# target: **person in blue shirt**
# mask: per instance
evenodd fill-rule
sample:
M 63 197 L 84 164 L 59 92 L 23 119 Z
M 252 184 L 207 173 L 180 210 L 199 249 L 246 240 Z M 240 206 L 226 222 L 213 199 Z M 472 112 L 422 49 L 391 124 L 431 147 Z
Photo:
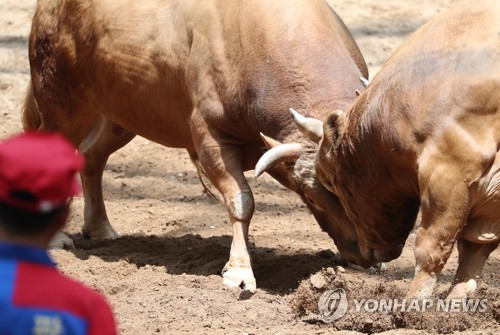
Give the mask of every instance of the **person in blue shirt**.
M 39 133 L 19 134 L 0 143 L 0 335 L 38 335 L 113 335 L 118 333 L 112 310 L 103 296 L 59 272 L 47 252 L 50 241 L 65 224 L 69 213 L 69 200 L 81 190 L 76 176 L 83 166 L 83 158 L 76 153 L 75 147 L 59 134 Z

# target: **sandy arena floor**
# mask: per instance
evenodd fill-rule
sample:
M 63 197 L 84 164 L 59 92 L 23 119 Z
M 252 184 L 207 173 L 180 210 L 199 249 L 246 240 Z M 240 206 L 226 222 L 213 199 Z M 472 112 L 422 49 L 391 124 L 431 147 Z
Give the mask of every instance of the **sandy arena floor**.
M 407 245 L 402 256 L 389 264 L 389 269 L 384 274 L 337 270 L 342 263 L 331 239 L 321 231 L 298 197 L 267 176 L 256 179 L 247 174 L 257 202 L 251 229 L 252 250 L 255 274 L 259 289 L 250 297 L 222 286 L 220 272 L 228 258 L 231 239 L 231 230 L 224 206 L 204 196 L 195 170 L 184 151 L 162 147 L 139 136 L 111 157 L 104 178 L 104 189 L 108 213 L 115 228 L 122 237 L 114 241 L 91 241 L 83 239 L 80 232 L 83 202 L 81 198 L 75 199 L 72 218 L 67 230 L 76 241 L 77 251 L 56 250 L 52 252 L 61 270 L 105 294 L 114 308 L 122 335 L 159 334 L 353 334 L 357 332 L 395 334 L 459 333 L 464 334 L 500 334 L 499 249 L 493 253 L 486 266 L 478 295 L 489 300 L 486 313 L 419 313 L 408 315 L 393 313 L 351 313 L 333 324 L 322 323 L 316 314 L 316 304 L 320 293 L 327 288 L 342 287 L 347 291 L 348 298 L 365 297 L 389 298 L 404 293 L 412 278 L 414 264 L 411 241 Z M 446 9 L 454 0 L 427 0 L 413 1 L 391 0 L 340 0 L 330 1 L 353 33 L 369 65 L 372 78 L 390 54 L 409 34 L 434 15 Z M 29 77 L 27 42 L 35 0 L 0 0 L 0 139 L 21 131 L 20 107 Z M 449 285 L 456 267 L 456 251 L 448 263 L 441 278 L 440 291 L 444 291 Z

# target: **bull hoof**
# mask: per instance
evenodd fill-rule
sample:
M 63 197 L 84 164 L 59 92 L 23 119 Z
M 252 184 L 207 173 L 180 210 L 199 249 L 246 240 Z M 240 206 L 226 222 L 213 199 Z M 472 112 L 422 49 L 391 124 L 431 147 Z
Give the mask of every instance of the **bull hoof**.
M 235 288 L 240 287 L 247 291 L 254 293 L 256 289 L 256 281 L 253 274 L 251 267 L 233 267 L 227 264 L 222 271 L 223 279 L 223 284 L 231 288 Z
M 74 243 L 72 239 L 62 232 L 58 232 L 53 238 L 50 243 L 49 246 L 50 249 L 75 249 L 75 247 Z
M 108 239 L 115 239 L 119 237 L 118 235 L 111 225 L 108 221 L 104 221 L 96 228 L 98 229 L 91 229 L 84 226 L 82 229 L 82 232 L 84 236 L 88 237 L 93 240 Z
M 476 291 L 477 287 L 477 282 L 473 279 L 468 280 L 470 281 L 460 283 L 454 286 L 450 293 L 448 294 L 447 299 L 462 299 L 466 298 Z

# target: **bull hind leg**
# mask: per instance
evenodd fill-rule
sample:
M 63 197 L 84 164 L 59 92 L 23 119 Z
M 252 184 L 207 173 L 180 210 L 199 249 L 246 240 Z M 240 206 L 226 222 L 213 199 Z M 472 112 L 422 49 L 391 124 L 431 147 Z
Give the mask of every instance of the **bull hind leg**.
M 192 122 L 192 127 L 196 127 L 194 134 L 199 161 L 207 177 L 222 195 L 228 210 L 229 217 L 232 224 L 233 236 L 230 252 L 230 257 L 223 270 L 223 282 L 226 286 L 234 288 L 239 287 L 252 292 L 256 290 L 256 283 L 252 268 L 250 255 L 248 250 L 249 244 L 248 237 L 250 221 L 253 215 L 255 205 L 252 192 L 243 173 L 242 163 L 243 161 L 240 149 L 233 144 L 223 144 L 223 134 L 219 139 L 211 136 L 217 136 L 215 129 L 211 129 L 210 133 L 200 129 L 207 129 L 204 123 Z
M 58 96 L 57 92 L 52 94 L 45 91 L 45 86 L 39 86 L 37 93 L 30 82 L 24 102 L 22 118 L 23 127 L 25 131 L 53 131 L 61 133 L 71 141 L 77 147 L 91 131 L 93 127 L 95 127 L 98 116 L 94 114 L 89 114 L 85 108 L 78 108 L 77 104 L 73 104 L 71 112 L 67 106 L 59 100 L 52 101 L 49 97 Z M 73 241 L 67 235 L 59 231 L 50 243 L 50 248 L 63 248 L 65 247 L 74 248 Z
M 112 153 L 121 148 L 131 141 L 136 135 L 118 126 L 105 118 L 101 118 L 100 122 L 96 125 L 92 131 L 82 143 L 79 148 L 85 158 L 85 165 L 81 175 L 84 198 L 84 224 L 82 228 L 83 234 L 93 239 L 115 239 L 118 235 L 111 225 L 107 215 L 103 197 L 102 182 L 103 172 L 109 157 Z
M 459 254 L 458 267 L 452 288 L 447 298 L 450 299 L 454 299 L 465 298 L 470 295 L 475 291 L 477 284 L 476 280 L 480 277 L 484 265 L 489 256 L 497 247 L 500 241 L 484 244 L 474 243 L 463 238 L 459 238 L 457 244 Z

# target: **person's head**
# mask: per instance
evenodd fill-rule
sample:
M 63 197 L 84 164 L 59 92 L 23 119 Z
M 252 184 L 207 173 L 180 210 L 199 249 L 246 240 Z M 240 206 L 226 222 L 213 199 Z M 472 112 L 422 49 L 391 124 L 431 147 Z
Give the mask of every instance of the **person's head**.
M 9 236 L 29 238 L 49 232 L 55 234 L 64 224 L 67 218 L 69 210 L 69 200 L 80 192 L 80 186 L 75 176 L 83 166 L 83 158 L 77 154 L 75 147 L 62 136 L 54 133 L 39 133 L 28 133 L 12 137 L 0 143 L 0 229 Z

